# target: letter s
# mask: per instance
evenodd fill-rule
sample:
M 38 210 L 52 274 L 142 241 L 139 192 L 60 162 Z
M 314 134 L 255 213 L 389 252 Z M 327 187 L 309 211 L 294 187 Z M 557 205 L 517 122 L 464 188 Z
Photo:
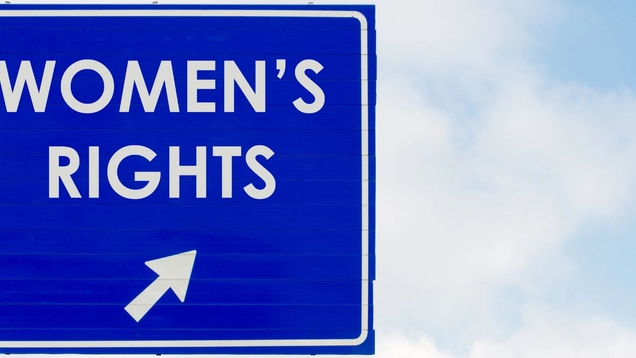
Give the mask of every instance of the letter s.
M 269 160 L 275 153 L 268 147 L 263 145 L 256 145 L 249 149 L 246 155 L 246 161 L 250 169 L 264 181 L 265 185 L 262 189 L 257 189 L 252 183 L 244 187 L 244 191 L 252 198 L 261 200 L 270 197 L 274 192 L 276 188 L 276 181 L 273 175 L 256 160 L 256 156 L 262 156 Z
M 305 74 L 308 69 L 317 74 L 324 68 L 319 62 L 311 59 L 307 59 L 300 62 L 295 69 L 295 74 L 296 78 L 300 84 L 314 96 L 314 102 L 310 103 L 306 102 L 300 97 L 293 101 L 294 106 L 302 113 L 311 114 L 315 113 L 322 109 L 325 103 L 325 95 L 322 89 L 312 80 Z

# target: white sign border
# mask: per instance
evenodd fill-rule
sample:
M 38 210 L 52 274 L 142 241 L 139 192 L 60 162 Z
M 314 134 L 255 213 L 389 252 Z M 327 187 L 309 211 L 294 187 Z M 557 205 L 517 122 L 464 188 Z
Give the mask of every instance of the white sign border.
M 0 10 L 0 18 L 7 17 L 140 17 L 273 17 L 306 17 L 355 18 L 360 22 L 361 48 L 361 91 L 362 107 L 361 120 L 362 138 L 362 254 L 361 331 L 359 336 L 353 339 L 277 340 L 177 340 L 155 341 L 0 341 L 0 348 L 123 348 L 175 348 L 179 347 L 198 348 L 263 347 L 355 346 L 362 344 L 368 336 L 369 324 L 369 180 L 369 167 L 368 86 L 368 23 L 366 18 L 361 12 L 344 10 L 250 10 L 232 9 L 224 10 L 202 9 L 191 10 L 181 9 L 132 9 L 128 10 L 92 9 L 43 10 L 35 9 L 33 10 Z

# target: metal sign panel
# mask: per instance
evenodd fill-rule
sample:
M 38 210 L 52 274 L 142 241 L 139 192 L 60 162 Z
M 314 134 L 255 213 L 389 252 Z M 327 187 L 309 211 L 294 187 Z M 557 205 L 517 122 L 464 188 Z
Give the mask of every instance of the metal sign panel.
M 374 140 L 375 67 L 374 6 L 20 6 L 0 6 L 0 243 L 0 353 L 91 353 L 372 354 L 374 349 L 372 283 L 374 276 L 375 145 Z

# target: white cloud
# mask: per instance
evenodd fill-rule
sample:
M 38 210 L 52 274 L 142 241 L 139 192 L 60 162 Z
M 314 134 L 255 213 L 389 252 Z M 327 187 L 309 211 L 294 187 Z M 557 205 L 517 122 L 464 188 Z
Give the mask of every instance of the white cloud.
M 436 346 L 432 339 L 421 333 L 412 332 L 407 336 L 400 332 L 393 332 L 383 336 L 383 339 L 378 342 L 376 354 L 377 358 L 412 358 L 416 357 L 429 358 L 451 358 L 455 357 L 452 353 L 445 351 L 440 351 Z
M 499 295 L 508 287 L 517 287 L 527 300 L 541 300 L 542 292 L 576 269 L 560 253 L 561 244 L 575 235 L 587 219 L 612 220 L 634 196 L 635 173 L 628 161 L 636 154 L 633 118 L 636 108 L 636 100 L 630 91 L 599 92 L 579 84 L 557 83 L 544 76 L 528 58 L 538 38 L 533 37 L 538 27 L 554 19 L 558 11 L 541 2 L 527 9 L 504 2 L 424 1 L 378 4 L 379 53 L 378 158 L 378 276 L 376 302 L 379 325 L 402 330 L 421 329 L 457 349 L 470 346 L 475 339 L 499 341 L 509 334 L 510 323 L 498 313 Z
M 595 358 L 599 357 L 616 358 L 636 357 L 636 333 L 625 329 L 604 317 L 580 317 L 567 313 L 541 308 L 534 308 L 527 311 L 525 315 L 526 321 L 523 328 L 517 332 L 506 342 L 476 341 L 469 357 L 474 358 L 512 357 L 517 358 Z
M 421 332 L 393 332 L 384 335 L 378 342 L 376 357 L 381 358 L 410 358 L 414 357 L 431 358 L 594 358 L 602 357 L 613 358 L 636 357 L 636 334 L 601 316 L 589 317 L 579 317 L 576 313 L 556 311 L 543 307 L 534 307 L 525 310 L 523 327 L 508 338 L 501 340 L 491 340 L 477 339 L 465 353 L 440 349 L 432 338 Z
M 476 72 L 491 69 L 507 55 L 513 55 L 526 50 L 533 40 L 524 25 L 528 22 L 536 21 L 537 13 L 545 9 L 545 2 L 527 2 L 523 5 L 500 1 L 479 1 L 481 2 L 451 0 L 442 2 L 433 0 L 415 1 L 403 1 L 378 2 L 378 27 L 382 30 L 379 37 L 389 39 L 392 52 L 383 52 L 388 61 L 399 59 L 400 63 L 422 70 L 437 71 L 466 66 Z

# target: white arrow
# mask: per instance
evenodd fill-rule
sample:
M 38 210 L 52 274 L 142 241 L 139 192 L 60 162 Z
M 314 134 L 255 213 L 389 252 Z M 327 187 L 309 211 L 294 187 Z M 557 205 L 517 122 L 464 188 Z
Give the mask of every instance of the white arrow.
M 190 279 L 196 255 L 196 250 L 186 252 L 182 253 L 149 261 L 144 263 L 160 276 L 153 282 L 124 308 L 138 323 L 147 313 L 170 288 L 182 302 L 184 302 Z

